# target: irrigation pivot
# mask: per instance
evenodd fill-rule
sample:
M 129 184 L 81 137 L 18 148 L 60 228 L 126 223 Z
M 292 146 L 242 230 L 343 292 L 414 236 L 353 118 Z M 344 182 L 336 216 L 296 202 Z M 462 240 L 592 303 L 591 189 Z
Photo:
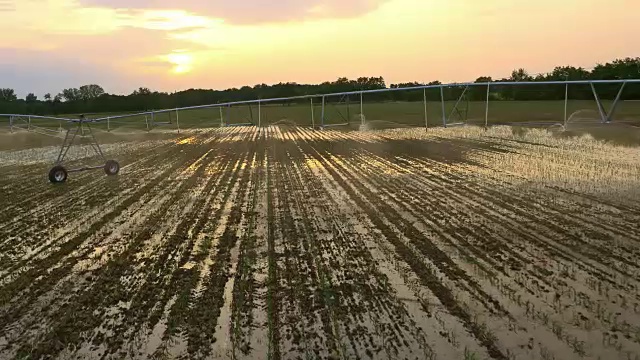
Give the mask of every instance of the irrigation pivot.
M 87 120 L 84 115 L 80 115 L 79 119 L 71 121 L 78 126 L 71 126 L 67 131 L 64 139 L 57 159 L 54 165 L 49 172 L 49 179 L 51 183 L 62 183 L 66 181 L 69 173 L 76 172 L 99 169 L 103 169 L 107 176 L 114 176 L 118 174 L 120 169 L 119 163 L 114 160 L 107 160 L 98 143 L 94 135 L 90 125 L 91 120 Z M 85 137 L 85 126 L 87 131 L 91 146 L 97 155 L 105 161 L 104 165 L 84 166 L 80 168 L 68 169 L 62 164 L 68 151 L 73 145 L 74 141 L 79 132 L 81 137 Z

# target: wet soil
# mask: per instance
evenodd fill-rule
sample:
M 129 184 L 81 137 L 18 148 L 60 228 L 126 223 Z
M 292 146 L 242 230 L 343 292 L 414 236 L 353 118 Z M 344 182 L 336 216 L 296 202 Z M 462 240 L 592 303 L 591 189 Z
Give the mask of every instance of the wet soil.
M 539 139 L 509 131 L 484 134 L 457 130 L 422 133 L 410 129 L 370 131 L 318 131 L 283 125 L 264 128 L 240 127 L 207 130 L 167 137 L 131 139 L 106 146 L 107 153 L 121 162 L 121 175 L 107 178 L 101 171 L 73 173 L 66 184 L 55 186 L 47 182 L 49 143 L 2 152 L 0 187 L 0 358 L 183 359 L 598 359 L 640 359 L 640 175 L 640 150 L 592 140 Z M 95 161 L 80 151 L 71 159 L 72 165 Z M 596 163 L 602 179 L 585 177 Z

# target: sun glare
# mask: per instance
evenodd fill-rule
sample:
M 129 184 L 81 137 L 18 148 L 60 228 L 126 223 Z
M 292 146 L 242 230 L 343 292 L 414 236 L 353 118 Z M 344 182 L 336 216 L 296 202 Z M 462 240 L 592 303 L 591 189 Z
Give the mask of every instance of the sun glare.
M 144 28 L 148 29 L 157 30 L 174 31 L 183 29 L 209 27 L 214 21 L 205 17 L 192 14 L 182 11 L 145 11 L 142 15 L 142 19 L 139 25 Z
M 167 61 L 173 65 L 172 72 L 176 74 L 182 74 L 190 72 L 192 70 L 193 58 L 190 54 L 183 52 L 175 52 L 167 55 Z

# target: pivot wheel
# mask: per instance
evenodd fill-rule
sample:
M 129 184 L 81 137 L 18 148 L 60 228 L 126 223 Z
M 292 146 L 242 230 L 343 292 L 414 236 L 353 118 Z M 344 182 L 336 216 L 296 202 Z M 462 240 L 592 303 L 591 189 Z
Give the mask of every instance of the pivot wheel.
M 106 174 L 106 175 L 111 176 L 117 175 L 119 173 L 120 167 L 117 161 L 113 160 L 109 160 L 105 163 L 104 170 Z
M 63 166 L 57 165 L 50 170 L 49 175 L 49 179 L 51 183 L 62 183 L 66 181 L 67 179 L 68 174 L 66 169 Z

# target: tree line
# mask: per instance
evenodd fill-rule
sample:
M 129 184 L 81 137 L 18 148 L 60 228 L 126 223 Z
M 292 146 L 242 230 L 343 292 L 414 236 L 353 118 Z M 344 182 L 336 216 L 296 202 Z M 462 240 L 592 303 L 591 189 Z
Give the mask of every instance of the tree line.
M 334 81 L 317 84 L 280 83 L 272 85 L 261 84 L 223 90 L 191 89 L 172 93 L 153 91 L 143 86 L 128 95 L 109 94 L 100 86 L 95 84 L 85 85 L 78 88 L 64 89 L 57 95 L 46 94 L 42 100 L 31 92 L 23 99 L 18 99 L 14 90 L 9 88 L 0 88 L 0 113 L 12 113 L 46 115 L 115 112 L 132 112 L 259 99 L 291 97 L 308 95 L 394 88 L 402 88 L 426 85 L 439 85 L 439 80 L 428 83 L 411 82 L 387 85 L 383 77 L 361 77 L 354 80 L 340 78 Z M 591 70 L 570 66 L 560 66 L 545 74 L 532 75 L 524 69 L 515 69 L 508 78 L 496 79 L 484 76 L 476 79 L 475 83 L 490 82 L 504 82 L 582 80 L 601 80 L 636 79 L 640 78 L 640 58 L 625 58 L 597 65 Z M 490 87 L 489 99 L 496 101 L 505 100 L 562 100 L 565 96 L 565 85 L 539 85 L 523 86 L 495 85 Z M 428 101 L 439 101 L 444 94 L 445 100 L 457 99 L 463 92 L 463 87 L 445 88 L 442 95 L 438 89 L 428 89 L 425 94 L 422 90 L 384 92 L 367 94 L 363 101 L 421 101 L 426 94 Z M 580 100 L 594 99 L 590 85 L 574 85 L 569 87 L 568 93 L 569 99 Z M 598 84 L 597 88 L 598 94 L 602 99 L 614 99 L 620 86 L 614 85 Z M 466 93 L 469 100 L 482 101 L 486 99 L 487 90 L 484 86 L 469 87 Z M 640 84 L 628 84 L 623 93 L 622 99 L 640 99 Z M 359 95 L 347 97 L 329 97 L 325 100 L 329 102 L 348 101 L 359 101 Z M 309 100 L 289 100 L 280 102 L 286 105 Z

